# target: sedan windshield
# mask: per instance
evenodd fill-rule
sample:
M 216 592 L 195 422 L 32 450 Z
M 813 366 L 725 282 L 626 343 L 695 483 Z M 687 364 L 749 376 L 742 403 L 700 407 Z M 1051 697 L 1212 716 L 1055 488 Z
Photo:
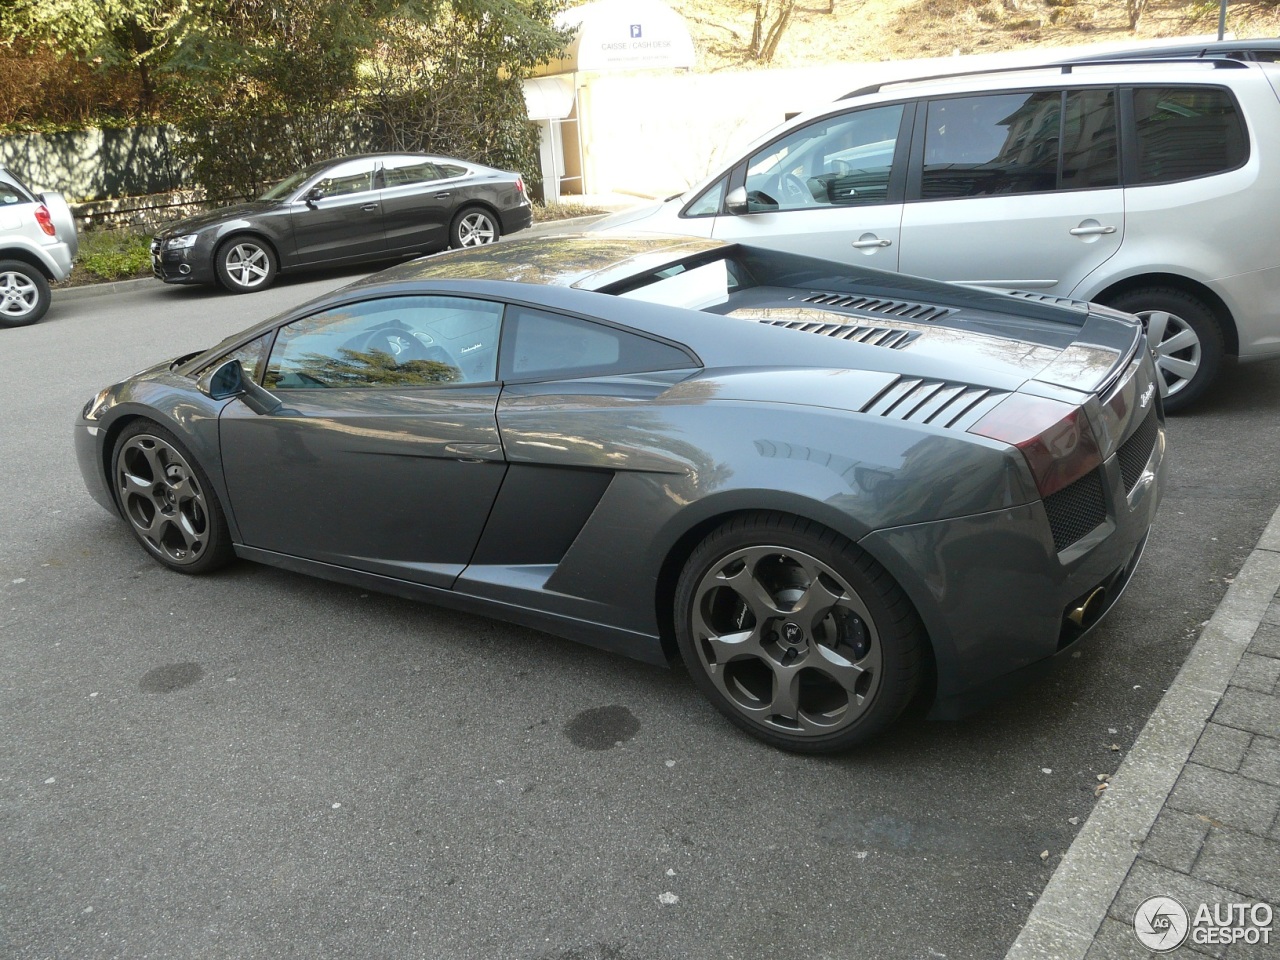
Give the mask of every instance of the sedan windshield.
M 258 198 L 264 201 L 271 201 L 287 199 L 294 192 L 309 178 L 328 165 L 325 163 L 317 163 L 304 168 L 280 181 Z

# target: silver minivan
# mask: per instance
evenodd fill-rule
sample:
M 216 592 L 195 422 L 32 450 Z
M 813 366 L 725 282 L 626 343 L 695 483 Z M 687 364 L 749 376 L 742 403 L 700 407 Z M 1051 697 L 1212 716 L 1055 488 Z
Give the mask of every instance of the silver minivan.
M 1060 64 L 893 83 L 854 92 L 826 107 L 795 118 L 753 143 L 737 161 L 679 198 L 600 221 L 595 230 L 693 234 L 840 259 L 921 276 L 1102 303 L 1143 318 L 1156 351 L 1168 410 L 1183 409 L 1203 393 L 1229 355 L 1250 361 L 1280 355 L 1280 251 L 1275 225 L 1280 209 L 1280 64 L 1213 59 Z

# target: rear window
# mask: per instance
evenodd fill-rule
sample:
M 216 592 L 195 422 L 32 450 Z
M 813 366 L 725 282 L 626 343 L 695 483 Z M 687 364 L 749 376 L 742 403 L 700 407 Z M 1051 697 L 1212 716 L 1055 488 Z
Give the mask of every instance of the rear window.
M 1241 166 L 1248 157 L 1248 140 L 1238 107 L 1227 90 L 1216 87 L 1135 88 L 1133 95 L 1137 139 L 1136 174 L 1134 182 L 1138 184 L 1159 184 L 1213 175 Z

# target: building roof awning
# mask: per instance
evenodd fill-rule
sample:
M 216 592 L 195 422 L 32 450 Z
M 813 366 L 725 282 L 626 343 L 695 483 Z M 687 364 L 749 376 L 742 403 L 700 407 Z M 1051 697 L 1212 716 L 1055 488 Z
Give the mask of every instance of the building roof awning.
M 527 79 L 523 81 L 523 92 L 528 114 L 529 120 L 546 120 L 567 118 L 573 109 L 575 97 L 575 87 L 571 76 L 559 75 Z
M 694 46 L 684 19 L 661 0 L 596 0 L 556 14 L 555 24 L 562 29 L 577 29 L 563 59 L 551 62 L 538 72 L 548 75 L 573 72 L 602 72 L 662 68 L 691 68 L 695 62 Z

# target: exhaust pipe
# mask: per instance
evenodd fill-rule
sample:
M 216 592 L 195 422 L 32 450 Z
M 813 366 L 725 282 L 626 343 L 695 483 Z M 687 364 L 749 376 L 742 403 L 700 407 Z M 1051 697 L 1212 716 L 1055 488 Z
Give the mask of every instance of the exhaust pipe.
M 1100 586 L 1093 590 L 1080 605 L 1070 610 L 1067 615 L 1067 620 L 1078 627 L 1084 627 L 1089 622 L 1096 618 L 1097 612 L 1104 602 L 1106 597 L 1106 589 Z

